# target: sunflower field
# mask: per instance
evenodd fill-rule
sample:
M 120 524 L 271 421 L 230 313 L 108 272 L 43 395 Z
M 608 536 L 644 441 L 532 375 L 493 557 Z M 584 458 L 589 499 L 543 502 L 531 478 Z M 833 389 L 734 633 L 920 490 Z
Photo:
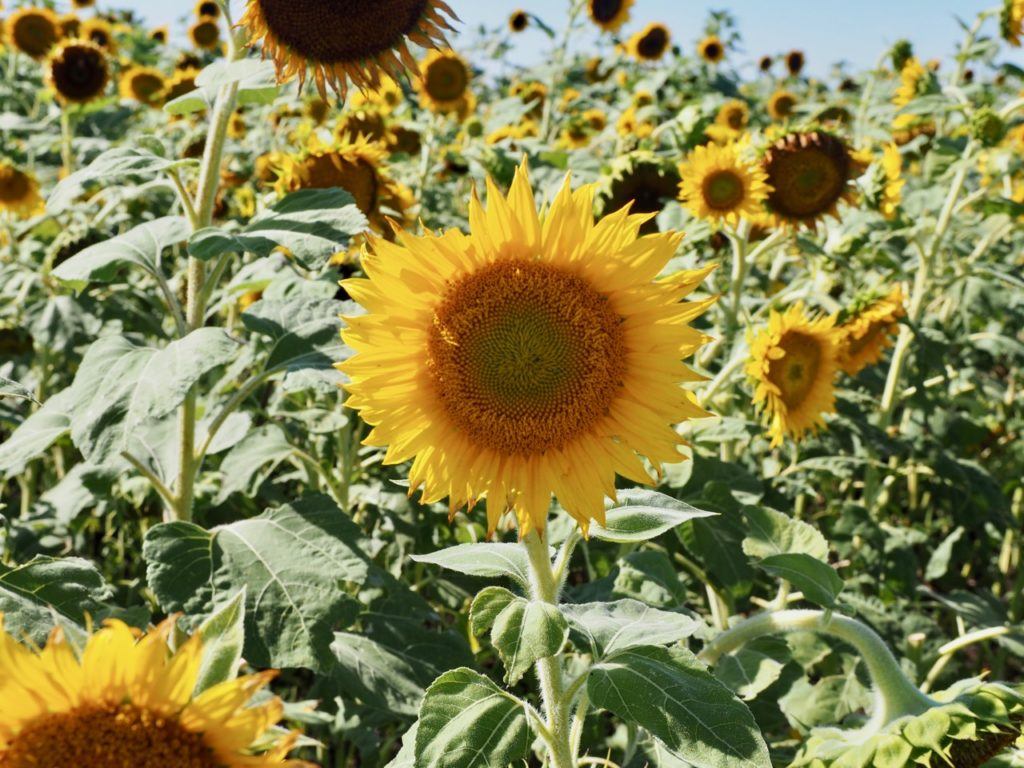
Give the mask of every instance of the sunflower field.
M 646 16 L 645 0 L 556 0 L 544 16 L 510 7 L 500 29 L 465 25 L 453 0 L 199 0 L 181 27 L 153 29 L 102 0 L 7 0 L 0 17 L 0 768 L 586 768 L 1024 768 L 1024 68 L 1024 0 L 1006 0 L 962 24 L 962 43 L 943 60 L 924 60 L 905 39 L 881 51 L 873 68 L 811 76 L 802 51 L 749 52 L 730 12 L 712 12 L 702 30 L 675 30 Z M 517 64 L 522 32 L 544 40 L 542 62 Z

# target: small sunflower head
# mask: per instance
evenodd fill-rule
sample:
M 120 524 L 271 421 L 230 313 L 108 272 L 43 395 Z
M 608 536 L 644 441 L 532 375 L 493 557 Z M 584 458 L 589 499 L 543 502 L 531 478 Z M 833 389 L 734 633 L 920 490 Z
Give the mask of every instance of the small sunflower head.
M 604 31 L 609 32 L 617 32 L 630 17 L 630 9 L 635 0 L 587 0 L 587 9 L 590 17 L 594 24 Z
M 634 34 L 627 43 L 627 50 L 635 58 L 640 61 L 652 62 L 660 60 L 670 47 L 671 35 L 666 25 L 659 23 L 650 23 L 642 30 Z
M 679 168 L 680 177 L 679 196 L 693 215 L 716 224 L 723 222 L 736 226 L 741 217 L 754 217 L 763 213 L 763 203 L 769 190 L 766 181 L 766 174 L 760 166 L 744 158 L 740 148 L 735 143 L 723 146 L 712 144 L 696 147 Z
M 106 54 L 99 46 L 84 40 L 76 40 L 60 44 L 48 59 L 47 82 L 61 102 L 83 104 L 102 97 L 110 78 L 110 72 Z
M 148 36 L 150 40 L 159 45 L 164 45 L 168 42 L 169 36 L 169 30 L 167 26 L 163 26 L 152 29 Z
M 0 160 L 0 211 L 6 211 L 19 218 L 28 218 L 43 212 L 44 205 L 39 193 L 39 184 L 35 177 L 26 171 L 22 171 L 6 161 Z
M 764 73 L 770 72 L 772 68 L 774 61 L 771 56 L 765 55 L 760 58 L 758 64 L 759 70 Z
M 449 50 L 434 50 L 429 53 L 420 65 L 420 77 L 415 81 L 423 106 L 437 113 L 446 113 L 458 111 L 465 105 L 469 92 L 471 77 L 471 71 L 466 61 L 456 52 Z
M 711 35 L 701 40 L 698 46 L 698 53 L 703 60 L 709 63 L 719 63 L 725 56 L 725 47 L 720 38 L 716 35 Z
M 803 52 L 799 50 L 791 50 L 785 57 L 785 63 L 787 71 L 789 75 L 795 77 L 801 74 L 805 65 L 805 56 Z
M 798 102 L 797 96 L 790 91 L 782 89 L 783 90 L 776 90 L 770 97 L 767 106 L 768 112 L 772 119 L 780 122 L 788 119 L 792 114 Z
M 86 20 L 82 24 L 80 33 L 81 37 L 93 43 L 103 49 L 109 54 L 113 53 L 117 50 L 117 46 L 114 36 L 114 31 L 113 26 L 103 18 L 95 17 Z
M 706 128 L 705 133 L 713 140 L 720 143 L 727 143 L 739 139 L 743 134 L 749 121 L 749 108 L 744 100 L 732 99 L 725 102 L 718 110 L 715 117 L 714 123 Z
M 588 83 L 594 84 L 606 81 L 612 71 L 610 69 L 602 70 L 603 60 L 599 57 L 593 57 L 587 60 L 584 70 L 584 76 Z
M 220 24 L 216 16 L 201 16 L 190 26 L 188 32 L 190 40 L 195 47 L 205 51 L 216 51 L 220 44 Z
M 510 31 L 517 33 L 523 32 L 529 25 L 529 14 L 520 9 L 515 11 L 509 16 L 508 23 Z
M 677 198 L 680 179 L 679 172 L 672 164 L 649 152 L 639 151 L 617 158 L 605 182 L 598 190 L 596 209 L 599 216 L 608 215 L 628 206 L 632 214 L 645 214 L 649 217 L 640 228 L 641 235 L 659 232 L 656 216 Z
M 37 8 L 26 6 L 15 11 L 7 18 L 5 24 L 6 40 L 17 50 L 37 60 L 44 59 L 60 40 L 61 36 L 60 20 L 53 11 L 43 7 Z
M 840 368 L 848 375 L 855 376 L 865 368 L 880 361 L 898 330 L 898 321 L 905 316 L 903 291 L 898 285 L 885 294 L 873 293 L 857 298 L 849 309 L 844 312 L 839 330 L 842 334 L 839 361 Z
M 196 87 L 196 79 L 199 74 L 199 68 L 185 68 L 181 69 L 177 69 L 171 77 L 167 79 L 166 83 L 164 96 L 166 101 L 170 102 L 177 98 L 193 91 Z
M 905 38 L 901 38 L 894 43 L 890 50 L 889 55 L 890 60 L 895 71 L 900 71 L 909 59 L 914 56 L 912 43 Z
M 998 145 L 1006 135 L 1006 124 L 995 111 L 988 107 L 982 107 L 972 115 L 970 126 L 971 135 L 985 147 L 992 147 Z
M 215 0 L 199 0 L 194 7 L 194 15 L 198 18 L 208 17 L 215 19 L 219 19 L 223 13 L 220 4 Z
M 151 107 L 157 107 L 162 103 L 166 80 L 163 74 L 160 70 L 150 67 L 136 66 L 130 67 L 122 72 L 119 80 L 118 89 L 120 96 L 124 99 L 136 101 Z
M 61 16 L 59 20 L 61 35 L 61 39 L 67 39 L 79 37 L 81 29 L 81 21 L 80 17 L 73 13 L 68 13 Z

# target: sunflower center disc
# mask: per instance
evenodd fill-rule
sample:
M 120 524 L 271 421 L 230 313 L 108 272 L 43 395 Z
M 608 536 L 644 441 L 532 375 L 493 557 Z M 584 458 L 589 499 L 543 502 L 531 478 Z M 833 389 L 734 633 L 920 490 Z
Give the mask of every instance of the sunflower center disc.
M 645 58 L 652 59 L 659 58 L 664 51 L 668 43 L 667 35 L 664 29 L 656 28 L 645 34 L 638 44 L 637 49 L 641 56 Z
M 523 260 L 506 260 L 483 268 L 452 285 L 436 311 L 428 349 L 429 365 L 439 398 L 454 426 L 480 447 L 493 449 L 504 455 L 536 455 L 559 448 L 588 431 L 607 411 L 621 389 L 625 371 L 625 346 L 621 321 L 605 297 L 583 279 L 551 265 Z
M 353 62 L 370 58 L 393 48 L 402 41 L 404 36 L 416 30 L 428 6 L 428 0 L 258 0 L 269 30 L 298 55 L 310 61 L 327 64 Z
M 203 21 L 195 26 L 193 30 L 194 38 L 197 44 L 201 46 L 211 46 L 217 43 L 219 39 L 219 28 L 216 22 L 210 21 Z
M 46 17 L 39 15 L 30 15 L 21 18 L 15 26 L 13 36 L 16 46 L 30 56 L 39 57 L 46 53 L 57 41 L 57 33 L 53 26 Z
M 622 6 L 622 0 L 592 0 L 590 7 L 591 8 L 592 16 L 596 21 L 603 23 L 612 22 L 620 11 Z
M 9 169 L 0 168 L 0 201 L 9 202 L 18 202 L 24 199 L 29 192 L 29 181 L 26 175 L 13 169 Z
M 744 182 L 731 170 L 720 170 L 712 173 L 706 178 L 703 184 L 703 194 L 707 205 L 714 210 L 728 211 L 733 209 L 744 199 Z
M 91 706 L 60 714 L 42 716 L 22 730 L 0 755 L 0 768 L 77 768 L 81 766 L 131 766 L 137 768 L 217 768 L 222 763 L 204 742 L 201 735 L 187 731 L 174 719 L 156 715 L 128 704 Z
M 770 362 L 768 377 L 779 389 L 783 403 L 790 409 L 798 408 L 805 400 L 816 381 L 821 358 L 821 348 L 819 343 L 814 337 L 797 332 L 789 332 L 782 339 L 779 345 L 784 353 L 783 357 Z
M 313 155 L 303 162 L 300 172 L 302 179 L 302 187 L 320 189 L 335 187 L 340 187 L 352 194 L 357 206 L 364 215 L 369 215 L 376 211 L 379 188 L 377 173 L 373 166 L 363 160 L 351 161 L 336 153 L 329 153 L 322 155 Z
M 444 59 L 433 62 L 428 68 L 425 79 L 425 88 L 428 94 L 436 101 L 455 101 L 464 95 L 468 82 L 468 77 L 465 66 L 457 60 Z
M 737 108 L 731 108 L 726 115 L 726 123 L 734 130 L 739 130 L 745 127 L 745 117 L 743 111 Z
M 774 189 L 769 202 L 783 213 L 795 216 L 814 216 L 827 212 L 841 197 L 846 181 L 845 169 L 840 166 L 837 160 L 815 148 L 807 148 L 780 153 L 769 168 L 769 181 Z

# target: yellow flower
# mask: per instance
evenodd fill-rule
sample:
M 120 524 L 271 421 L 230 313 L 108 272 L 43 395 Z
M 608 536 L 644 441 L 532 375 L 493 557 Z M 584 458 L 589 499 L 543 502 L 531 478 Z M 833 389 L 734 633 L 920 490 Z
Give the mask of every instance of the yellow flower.
M 640 227 L 641 235 L 659 231 L 655 217 L 676 199 L 680 180 L 678 170 L 670 163 L 647 151 L 638 151 L 617 158 L 599 190 L 597 197 L 597 211 L 599 215 L 608 215 L 629 205 L 633 214 L 648 214 L 648 219 Z
M 109 67 L 105 53 L 99 46 L 84 40 L 61 43 L 50 56 L 47 63 L 47 83 L 61 102 L 86 104 L 102 96 L 110 79 Z
M 901 288 L 897 285 L 886 295 L 853 310 L 846 321 L 838 329 L 843 334 L 840 351 L 839 364 L 842 370 L 853 377 L 866 367 L 880 361 L 886 349 L 892 345 L 892 338 L 898 330 L 898 320 L 905 316 L 904 299 Z
M 893 103 L 897 106 L 904 106 L 914 99 L 918 94 L 923 81 L 928 77 L 928 73 L 917 57 L 910 57 L 904 64 L 900 72 L 900 84 L 893 98 Z
M 348 279 L 342 285 L 368 312 L 348 319 L 343 338 L 356 354 L 337 367 L 349 376 L 349 402 L 373 428 L 366 443 L 387 448 L 386 465 L 412 460 L 408 484 L 429 504 L 448 497 L 452 512 L 486 497 L 489 529 L 494 530 L 506 509 L 515 510 L 521 536 L 545 526 L 552 493 L 586 531 L 590 520 L 604 520 L 604 497 L 614 498 L 616 473 L 640 483 L 651 480 L 637 453 L 656 464 L 680 461 L 678 436 L 671 424 L 707 415 L 681 383 L 699 379 L 682 361 L 707 341 L 703 334 L 687 325 L 714 301 L 681 301 L 700 284 L 711 268 L 654 280 L 677 250 L 682 235 L 671 233 L 637 238 L 643 218 L 620 211 L 594 223 L 592 185 L 572 192 L 567 180 L 549 208 L 539 215 L 524 164 L 517 172 L 506 199 L 489 180 L 486 211 L 475 196 L 470 199 L 470 235 L 453 230 L 443 234 L 401 235 L 397 245 L 374 240 L 362 263 L 369 279 Z
M 596 132 L 603 131 L 607 124 L 607 117 L 602 109 L 598 108 L 592 108 L 584 111 L 581 116 L 582 120 L 587 124 L 590 129 Z
M 297 77 L 303 83 L 310 68 L 321 96 L 325 98 L 328 84 L 344 99 L 349 81 L 360 89 L 375 89 L 386 74 L 396 78 L 403 71 L 415 72 L 418 68 L 408 48 L 409 42 L 427 49 L 443 43 L 443 30 L 451 28 L 446 17 L 454 18 L 455 14 L 443 0 L 381 0 L 371 3 L 340 0 L 328 4 L 320 0 L 249 0 L 240 23 L 249 31 L 250 42 L 262 41 L 264 52 L 275 61 L 280 82 Z
M 169 37 L 169 28 L 165 25 L 150 30 L 149 39 L 158 44 L 166 44 Z
M 639 61 L 656 61 L 662 58 L 670 43 L 670 34 L 668 28 L 662 23 L 651 23 L 641 31 L 634 34 L 627 43 L 627 52 Z
M 386 76 L 381 79 L 379 84 L 376 88 L 368 90 L 359 90 L 352 93 L 349 97 L 349 106 L 354 109 L 367 106 L 371 106 L 384 114 L 389 114 L 397 108 L 402 103 L 404 96 L 401 88 L 395 80 Z
M 591 20 L 604 31 L 615 32 L 629 19 L 631 7 L 635 0 L 587 0 L 587 7 Z
M 114 31 L 112 25 L 108 22 L 101 18 L 95 17 L 86 20 L 82 23 L 80 31 L 80 36 L 84 39 L 88 40 L 106 51 L 108 54 L 116 52 L 117 46 L 114 37 Z
M 210 16 L 201 16 L 189 27 L 188 34 L 193 45 L 202 50 L 216 51 L 220 44 L 220 25 L 216 17 Z
M 769 191 L 764 170 L 756 164 L 742 158 L 740 149 L 735 143 L 724 146 L 714 145 L 698 146 L 679 167 L 681 179 L 680 196 L 694 216 L 717 223 L 724 221 L 734 226 L 738 224 L 741 217 L 753 217 L 763 212 L 763 203 Z
M 716 35 L 711 35 L 701 40 L 698 46 L 698 52 L 701 58 L 710 63 L 718 63 L 725 57 L 725 47 L 720 38 Z
M 208 17 L 214 19 L 219 19 L 222 14 L 221 8 L 217 0 L 198 0 L 194 7 L 194 15 L 199 18 Z
M 176 70 L 174 74 L 166 81 L 164 98 L 169 102 L 196 89 L 195 81 L 199 74 L 199 70 L 194 68 L 188 68 L 186 69 Z
M 547 86 L 542 83 L 535 81 L 525 82 L 521 81 L 517 81 L 511 85 L 509 91 L 510 95 L 518 98 L 525 104 L 530 106 L 529 117 L 538 118 L 542 116 L 544 104 L 547 98 L 548 92 Z
M 450 50 L 434 50 L 429 53 L 420 65 L 420 76 L 416 83 L 422 106 L 436 113 L 446 113 L 460 110 L 464 108 L 468 94 L 471 74 L 468 64 L 459 54 Z
M 493 145 L 509 139 L 513 140 L 539 136 L 539 126 L 534 120 L 526 119 L 517 125 L 510 125 L 499 128 L 487 135 L 486 140 L 487 143 Z
M 81 20 L 75 13 L 67 13 L 59 17 L 60 35 L 62 39 L 75 38 L 80 36 L 81 24 Z
M 770 96 L 767 107 L 769 114 L 774 120 L 783 121 L 791 115 L 798 101 L 796 95 L 787 90 L 777 90 Z
M 62 35 L 58 17 L 49 8 L 36 8 L 28 6 L 14 11 L 5 21 L 6 34 L 5 38 L 19 51 L 37 60 L 43 59 L 57 43 Z
M 79 765 L 100 766 L 129 765 L 144 768 L 185 765 L 201 768 L 257 768 L 261 766 L 300 766 L 298 762 L 285 760 L 298 735 L 267 739 L 271 728 L 282 718 L 283 706 L 277 697 L 256 706 L 248 706 L 252 697 L 267 685 L 276 673 L 264 672 L 221 683 L 193 696 L 202 660 L 201 637 L 193 636 L 172 653 L 167 645 L 174 623 L 170 619 L 140 638 L 122 622 L 113 621 L 90 636 L 80 655 L 57 629 L 42 650 L 23 646 L 3 631 L 0 621 L 0 764 L 6 768 Z M 266 746 L 262 754 L 250 754 L 249 749 L 262 738 Z
M 1017 47 L 1021 46 L 1021 37 L 1024 32 L 1024 0 L 1003 0 L 1003 5 L 1000 12 L 1000 30 L 1003 37 L 1010 45 Z
M 642 120 L 638 118 L 636 108 L 631 106 L 622 113 L 617 122 L 616 127 L 619 134 L 624 137 L 641 139 L 649 137 L 653 133 L 654 125 L 647 119 Z
M 896 143 L 890 143 L 883 150 L 882 166 L 885 178 L 881 204 L 881 210 L 886 219 L 893 219 L 902 200 L 902 190 L 905 184 L 902 174 L 902 159 Z
M 519 33 L 525 30 L 529 23 L 529 15 L 524 11 L 520 9 L 513 12 L 510 16 L 508 21 L 509 29 L 513 32 Z
M 228 126 L 227 133 L 230 138 L 239 139 L 244 138 L 247 133 L 247 125 L 243 115 L 236 111 L 231 116 Z
M 732 99 L 725 102 L 718 110 L 714 123 L 705 129 L 705 133 L 716 142 L 725 143 L 738 139 L 743 133 L 749 121 L 749 108 L 744 101 L 737 99 Z
M 806 315 L 802 304 L 796 304 L 782 314 L 772 309 L 768 326 L 755 335 L 749 331 L 750 356 L 745 372 L 757 383 L 753 402 L 760 408 L 773 447 L 781 445 L 786 435 L 799 441 L 806 432 L 816 430 L 823 422 L 823 414 L 834 412 L 834 381 L 838 367 L 839 344 L 842 334 L 835 327 L 836 316 L 811 318 Z
M 19 218 L 28 218 L 43 212 L 44 204 L 39 194 L 39 184 L 35 177 L 29 173 L 18 169 L 8 162 L 0 160 L 0 211 L 6 211 Z

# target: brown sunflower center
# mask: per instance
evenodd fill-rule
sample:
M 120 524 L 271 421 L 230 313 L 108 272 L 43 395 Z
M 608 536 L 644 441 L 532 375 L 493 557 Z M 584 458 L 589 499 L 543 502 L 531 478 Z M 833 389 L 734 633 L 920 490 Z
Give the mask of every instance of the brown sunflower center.
M 139 101 L 145 103 L 149 103 L 158 100 L 160 92 L 164 89 L 164 79 L 156 73 L 148 72 L 135 73 L 131 78 L 130 85 L 132 96 Z
M 622 318 L 612 309 L 607 299 L 586 280 L 554 266 L 526 260 L 510 259 L 487 266 L 453 284 L 437 308 L 428 343 L 429 368 L 440 400 L 454 427 L 477 445 L 507 455 L 537 455 L 564 446 L 593 427 L 620 393 L 626 365 Z
M 526 13 L 520 11 L 513 14 L 511 18 L 511 28 L 516 31 L 521 31 L 526 28 L 528 21 L 528 17 Z
M 103 48 L 109 47 L 110 42 L 110 37 L 106 30 L 100 29 L 94 29 L 89 31 L 88 36 L 90 41 Z
M 705 202 L 712 209 L 722 211 L 732 210 L 743 201 L 745 193 L 745 187 L 743 181 L 732 169 L 721 169 L 711 173 L 703 180 L 702 191 Z
M 424 87 L 429 96 L 436 101 L 443 102 L 449 102 L 458 100 L 464 95 L 469 81 L 468 73 L 464 64 L 457 59 L 445 57 L 434 60 L 427 68 L 424 78 Z
M 10 167 L 0 167 L 0 201 L 7 203 L 15 203 L 23 201 L 30 193 L 31 189 L 30 180 L 26 174 Z
M 661 57 L 668 45 L 668 35 L 667 30 L 662 27 L 654 27 L 641 37 L 637 44 L 637 50 L 640 56 L 647 59 L 656 59 Z
M 605 213 L 615 211 L 632 202 L 631 212 L 635 214 L 640 213 L 660 213 L 668 202 L 675 199 L 680 179 L 676 173 L 655 164 L 640 162 L 620 178 L 615 178 L 612 183 L 609 196 L 603 207 Z M 649 234 L 658 231 L 657 221 L 653 219 L 641 225 L 640 234 Z
M 591 0 L 590 5 L 590 10 L 592 18 L 599 23 L 607 23 L 615 20 L 622 9 L 623 4 L 622 0 Z
M 397 46 L 405 36 L 416 31 L 428 7 L 429 0 L 257 0 L 270 32 L 297 54 L 313 62 L 331 64 L 353 62 L 372 58 Z
M 827 212 L 839 201 L 846 187 L 849 157 L 845 149 L 837 140 L 812 134 L 781 140 L 768 153 L 766 167 L 769 182 L 773 188 L 767 201 L 781 215 L 796 218 L 813 218 Z
M 208 16 L 217 17 L 220 13 L 220 8 L 217 3 L 212 1 L 199 3 L 197 9 L 197 15 L 202 16 Z
M 703 47 L 704 58 L 709 61 L 716 62 L 722 58 L 723 54 L 723 48 L 721 44 L 716 41 L 707 42 Z
M 166 718 L 128 704 L 114 704 L 82 707 L 67 713 L 42 716 L 21 730 L 0 754 L 0 768 L 77 768 L 81 766 L 131 766 L 138 768 L 217 768 L 222 764 L 200 734 L 187 731 L 174 718 Z
M 53 22 L 48 16 L 41 13 L 28 12 L 18 17 L 14 24 L 12 32 L 12 39 L 16 47 L 23 52 L 33 58 L 42 58 L 57 43 L 59 36 L 59 31 Z
M 768 379 L 779 388 L 782 401 L 788 409 L 798 408 L 805 400 L 816 382 L 822 356 L 821 343 L 813 336 L 796 331 L 789 331 L 780 339 L 779 346 L 784 353 L 782 357 L 771 361 L 768 373 Z
M 108 79 L 108 70 L 104 54 L 98 49 L 81 45 L 72 45 L 63 49 L 60 56 L 52 61 L 50 74 L 53 87 L 60 96 L 71 101 L 84 102 L 97 97 L 102 94 Z
M 345 189 L 352 195 L 359 209 L 366 215 L 372 215 L 377 209 L 380 187 L 378 172 L 372 164 L 360 158 L 350 159 L 336 152 L 329 152 L 324 154 L 310 156 L 303 162 L 299 172 L 300 187 L 320 189 L 338 187 Z
M 192 27 L 192 37 L 194 41 L 199 47 L 208 48 L 214 46 L 219 41 L 220 29 L 217 22 L 210 20 L 204 20 L 199 22 Z
M 997 731 L 980 734 L 973 740 L 955 740 L 950 748 L 951 765 L 955 768 L 979 768 L 1014 744 L 1021 732 L 1017 727 L 1011 728 L 1002 727 Z
M 728 107 L 724 113 L 724 121 L 732 130 L 740 130 L 745 127 L 747 120 L 747 114 L 741 107 Z
M 792 113 L 796 103 L 795 98 L 787 94 L 783 94 L 774 98 L 771 103 L 774 116 L 780 118 L 789 116 Z

